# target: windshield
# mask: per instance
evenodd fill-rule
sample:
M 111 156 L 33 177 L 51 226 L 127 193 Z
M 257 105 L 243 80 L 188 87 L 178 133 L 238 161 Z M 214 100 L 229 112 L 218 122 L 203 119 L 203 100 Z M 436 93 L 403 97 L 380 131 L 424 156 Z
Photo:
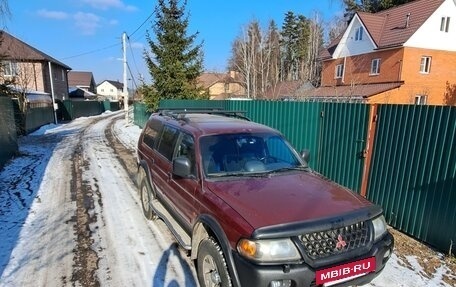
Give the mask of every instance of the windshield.
M 237 175 L 235 176 L 263 173 L 267 173 L 273 171 L 301 167 L 302 163 L 296 153 L 281 135 L 264 133 L 241 133 L 239 134 L 228 134 L 208 136 L 200 138 L 200 146 L 204 173 L 209 176 Z

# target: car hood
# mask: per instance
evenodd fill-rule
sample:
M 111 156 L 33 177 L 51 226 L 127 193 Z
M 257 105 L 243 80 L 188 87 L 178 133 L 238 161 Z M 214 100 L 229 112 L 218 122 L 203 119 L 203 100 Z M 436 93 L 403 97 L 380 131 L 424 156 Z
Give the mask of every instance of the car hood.
M 281 174 L 258 178 L 246 177 L 239 179 L 231 179 L 220 181 L 207 182 L 206 187 L 222 199 L 237 212 L 255 229 L 263 227 L 326 218 L 348 213 L 372 205 L 369 201 L 345 188 L 317 174 L 309 172 Z

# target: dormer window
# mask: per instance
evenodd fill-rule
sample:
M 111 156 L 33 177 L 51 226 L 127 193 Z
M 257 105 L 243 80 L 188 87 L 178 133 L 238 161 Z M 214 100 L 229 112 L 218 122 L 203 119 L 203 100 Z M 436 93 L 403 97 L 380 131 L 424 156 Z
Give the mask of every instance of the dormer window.
M 358 27 L 355 32 L 355 41 L 361 41 L 363 37 L 363 27 L 361 26 L 362 27 Z
M 450 21 L 450 17 L 442 17 L 441 20 L 440 31 L 448 33 L 449 29 Z

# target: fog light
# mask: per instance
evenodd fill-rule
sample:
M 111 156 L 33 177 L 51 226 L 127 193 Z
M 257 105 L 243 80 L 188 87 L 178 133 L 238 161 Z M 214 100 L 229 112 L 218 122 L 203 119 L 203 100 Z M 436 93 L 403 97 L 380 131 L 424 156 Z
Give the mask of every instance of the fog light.
M 269 285 L 271 287 L 291 287 L 291 280 L 273 280 L 275 281 L 271 281 Z
M 389 257 L 391 254 L 391 249 L 388 249 L 385 253 L 383 257 L 384 259 Z

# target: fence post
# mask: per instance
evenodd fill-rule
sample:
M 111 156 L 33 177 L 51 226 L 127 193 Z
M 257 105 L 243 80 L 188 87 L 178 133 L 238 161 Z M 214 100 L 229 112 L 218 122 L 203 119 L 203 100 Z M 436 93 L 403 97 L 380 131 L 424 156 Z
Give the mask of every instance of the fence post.
M 371 162 L 373 153 L 373 146 L 375 139 L 376 128 L 377 124 L 377 120 L 378 114 L 377 115 L 378 105 L 376 104 L 371 104 L 370 107 L 369 116 L 368 121 L 369 119 L 368 127 L 366 144 L 365 149 L 363 152 L 365 159 L 363 170 L 361 186 L 360 195 L 366 198 L 367 192 L 368 182 Z

